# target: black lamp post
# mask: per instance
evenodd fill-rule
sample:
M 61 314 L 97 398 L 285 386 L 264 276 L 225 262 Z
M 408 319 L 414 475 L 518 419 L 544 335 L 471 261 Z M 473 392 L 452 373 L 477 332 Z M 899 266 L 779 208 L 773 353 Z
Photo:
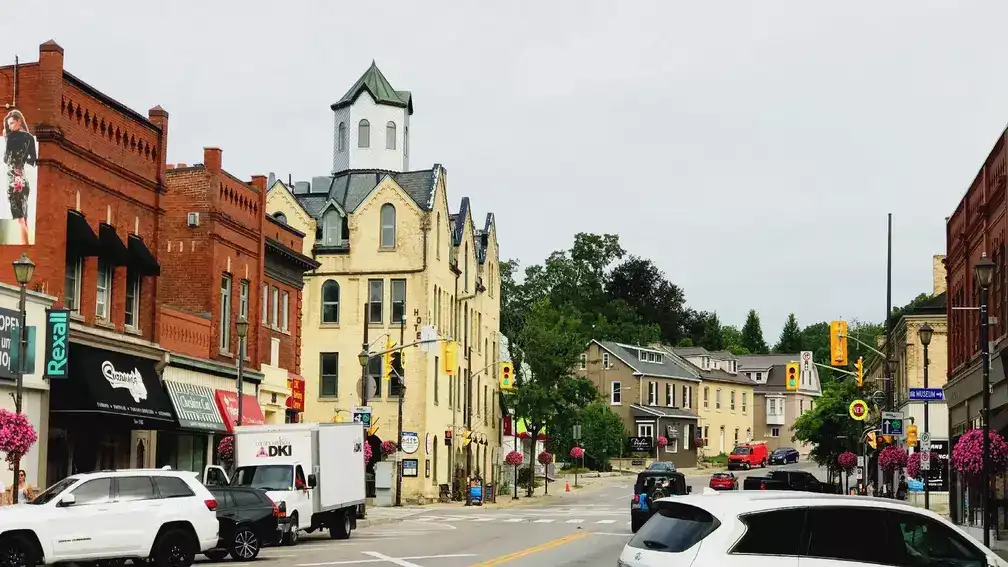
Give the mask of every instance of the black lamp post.
M 980 336 L 982 364 L 982 396 L 983 460 L 981 474 L 981 505 L 983 517 L 982 524 L 984 545 L 989 547 L 990 541 L 989 531 L 990 527 L 989 501 L 990 457 L 990 424 L 989 420 L 990 404 L 990 380 L 989 376 L 990 362 L 988 293 L 992 281 L 995 265 L 984 252 L 982 257 L 974 266 L 975 278 L 981 289 L 980 302 Z
M 918 334 L 923 348 L 923 388 L 928 389 L 929 365 L 928 348 L 932 338 L 933 332 L 933 328 L 925 322 L 918 330 Z M 924 473 L 924 495 L 925 509 L 929 509 L 929 485 L 930 469 Z M 929 437 L 929 404 L 925 401 L 923 410 L 924 434 Z M 930 452 L 929 444 L 926 451 Z
M 238 358 L 236 390 L 238 399 L 237 418 L 236 426 L 241 426 L 243 418 L 243 372 L 245 353 L 245 339 L 247 335 L 249 324 L 243 315 L 236 323 L 236 330 L 239 341 L 238 352 Z
M 364 325 L 364 340 L 362 344 L 362 349 L 357 357 L 361 368 L 361 396 L 362 406 L 367 406 L 368 400 L 368 390 L 369 388 L 367 370 L 371 356 L 369 352 L 369 344 L 367 340 L 368 327 L 366 322 Z M 361 503 L 357 517 L 362 519 L 366 517 L 366 504 Z M 364 429 L 364 443 L 368 443 L 367 434 L 367 428 Z M 367 489 L 367 480 L 364 481 Z M 366 468 L 369 463 L 365 463 Z
M 18 364 L 15 397 L 15 414 L 21 414 L 23 404 L 23 380 L 26 369 L 27 343 L 26 316 L 26 287 L 34 273 L 35 265 L 23 252 L 18 259 L 13 262 L 15 277 L 20 287 L 19 312 L 20 319 L 19 326 Z M 18 484 L 20 465 L 20 455 L 14 461 L 14 489 L 12 493 L 12 504 L 18 504 Z

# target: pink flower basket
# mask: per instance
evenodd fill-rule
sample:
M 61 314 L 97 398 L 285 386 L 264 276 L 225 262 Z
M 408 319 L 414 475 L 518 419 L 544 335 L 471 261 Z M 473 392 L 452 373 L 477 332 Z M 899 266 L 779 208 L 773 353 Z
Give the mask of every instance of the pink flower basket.
M 38 438 L 36 431 L 28 419 L 24 414 L 18 414 L 5 410 L 0 410 L 0 451 L 6 453 L 6 460 L 13 466 L 17 460 L 27 453 L 36 442 Z
M 666 447 L 668 443 L 668 439 L 664 436 L 659 436 L 657 440 L 657 443 L 658 447 Z
M 706 446 L 706 440 L 702 437 L 696 437 L 694 440 L 694 446 L 698 448 L 702 448 Z
M 983 462 L 983 436 L 982 429 L 977 428 L 968 431 L 960 437 L 952 451 L 951 459 L 953 465 L 958 472 L 971 479 L 979 478 Z M 989 437 L 991 472 L 994 476 L 1005 471 L 1008 464 L 1008 444 L 1001 435 L 991 430 Z
M 845 451 L 838 456 L 837 461 L 838 468 L 848 473 L 853 470 L 854 470 L 857 464 L 857 457 L 852 451 Z
M 538 462 L 543 465 L 547 465 L 553 462 L 554 459 L 552 454 L 546 451 L 542 451 L 537 458 Z
M 888 446 L 883 449 L 878 458 L 879 465 L 886 471 L 892 471 L 898 468 L 902 468 L 907 465 L 908 457 L 906 450 L 902 448 L 893 446 Z
M 513 450 L 506 455 L 505 461 L 508 465 L 513 466 L 520 466 L 524 460 L 521 452 Z
M 396 452 L 398 448 L 395 442 L 391 440 L 385 440 L 381 445 L 381 452 L 383 456 L 387 456 L 392 454 Z
M 369 443 L 365 441 L 364 446 L 364 461 L 365 469 L 371 460 L 373 455 L 373 452 Z
M 570 451 L 570 455 L 572 459 L 578 460 L 584 457 L 584 449 L 578 446 L 574 446 Z
M 217 455 L 219 460 L 229 465 L 234 462 L 233 456 L 234 446 L 233 437 L 229 436 L 224 438 L 218 443 L 217 450 Z

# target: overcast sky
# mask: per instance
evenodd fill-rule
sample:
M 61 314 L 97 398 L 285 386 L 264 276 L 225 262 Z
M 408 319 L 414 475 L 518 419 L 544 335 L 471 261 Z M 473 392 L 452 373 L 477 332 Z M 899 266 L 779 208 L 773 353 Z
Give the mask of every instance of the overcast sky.
M 328 173 L 331 166 L 332 122 L 330 107 L 375 60 L 395 88 L 414 92 L 411 165 L 417 169 L 438 162 L 448 169 L 451 207 L 468 195 L 478 216 L 494 211 L 502 255 L 529 264 L 570 243 L 578 231 L 618 233 L 628 251 L 653 259 L 699 309 L 716 310 L 726 323 L 741 324 L 749 308 L 760 311 L 767 339 L 774 341 L 789 311 L 803 324 L 838 317 L 880 320 L 884 317 L 886 212 L 894 213 L 894 304 L 899 305 L 931 287 L 931 255 L 945 251 L 944 219 L 952 213 L 1008 118 L 1008 43 L 1003 39 L 1008 3 L 1002 1 L 776 2 L 600 2 L 583 0 L 539 2 L 367 2 L 291 1 L 53 2 L 22 2 L 0 36 L 8 60 L 36 61 L 38 44 L 52 37 L 65 48 L 65 69 L 142 113 L 158 103 L 170 111 L 169 162 L 201 162 L 203 145 L 222 147 L 225 168 L 242 178 L 272 171 L 295 180 Z

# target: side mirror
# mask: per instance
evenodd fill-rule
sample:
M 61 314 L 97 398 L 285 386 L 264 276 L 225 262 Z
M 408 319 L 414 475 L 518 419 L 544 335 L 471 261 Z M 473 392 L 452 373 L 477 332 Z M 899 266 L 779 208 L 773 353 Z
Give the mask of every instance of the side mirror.
M 315 488 L 317 485 L 317 478 L 315 474 L 309 474 L 307 478 L 308 486 L 310 488 Z
M 692 486 L 687 486 L 687 494 L 692 493 Z
M 62 497 L 59 502 L 58 507 L 66 507 L 74 505 L 76 503 L 76 499 L 74 494 L 67 494 Z

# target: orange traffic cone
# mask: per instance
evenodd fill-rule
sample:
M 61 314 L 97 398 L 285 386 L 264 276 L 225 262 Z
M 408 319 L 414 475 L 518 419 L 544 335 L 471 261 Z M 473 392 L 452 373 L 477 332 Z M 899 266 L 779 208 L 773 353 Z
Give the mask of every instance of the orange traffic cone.
M 568 480 L 565 483 L 565 492 L 571 492 L 571 488 Z

